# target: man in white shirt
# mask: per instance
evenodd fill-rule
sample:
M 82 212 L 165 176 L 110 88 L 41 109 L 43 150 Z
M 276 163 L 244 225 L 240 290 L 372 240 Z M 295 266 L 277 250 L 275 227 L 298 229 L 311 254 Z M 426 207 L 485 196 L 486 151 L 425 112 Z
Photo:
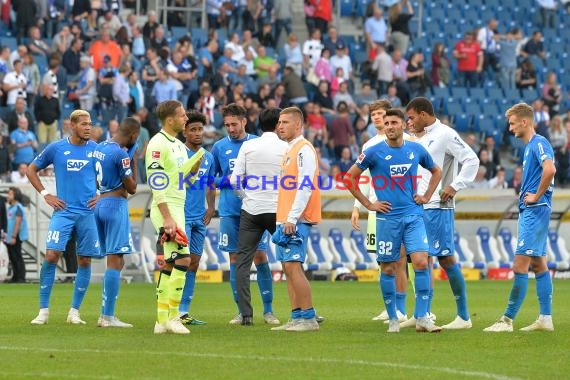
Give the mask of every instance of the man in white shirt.
M 303 52 L 305 69 L 314 68 L 316 62 L 320 59 L 322 50 L 323 50 L 324 46 L 321 41 L 321 33 L 319 29 L 314 29 L 311 35 L 311 38 L 304 42 L 302 52 Z
M 22 71 L 22 60 L 16 59 L 13 64 L 15 70 L 6 74 L 3 81 L 3 89 L 7 94 L 7 106 L 15 109 L 16 99 L 20 97 L 25 99 L 27 94 L 26 95 L 27 80 Z
M 282 160 L 288 147 L 287 143 L 279 139 L 275 131 L 281 110 L 277 108 L 270 108 L 262 111 L 259 117 L 259 123 L 263 133 L 260 138 L 246 141 L 242 145 L 235 163 L 230 182 L 243 201 L 240 217 L 238 254 L 236 264 L 236 284 L 239 310 L 242 316 L 242 325 L 252 325 L 253 311 L 251 304 L 249 273 L 257 246 L 266 230 L 273 234 L 276 228 L 277 195 L 278 191 L 277 183 Z
M 499 36 L 495 32 L 497 29 L 497 20 L 493 19 L 490 19 L 487 25 L 479 30 L 477 34 L 477 40 L 484 54 L 484 71 L 490 71 L 491 76 L 490 80 L 496 80 L 495 76 L 499 69 L 499 55 L 498 57 L 499 47 L 498 40 Z
M 373 47 L 376 44 L 385 44 L 388 29 L 386 22 L 383 18 L 383 13 L 382 9 L 376 5 L 374 8 L 373 16 L 368 18 L 365 22 L 364 26 L 366 39 L 369 47 Z

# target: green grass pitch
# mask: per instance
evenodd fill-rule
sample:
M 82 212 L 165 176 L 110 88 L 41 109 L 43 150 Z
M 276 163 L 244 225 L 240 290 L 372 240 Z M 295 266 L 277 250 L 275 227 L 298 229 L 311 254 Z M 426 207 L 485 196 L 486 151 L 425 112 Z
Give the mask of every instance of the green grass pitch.
M 197 284 L 191 313 L 209 323 L 204 326 L 192 326 L 190 336 L 152 335 L 155 316 L 154 286 L 146 284 L 122 284 L 117 309 L 120 318 L 135 325 L 134 329 L 103 329 L 95 326 L 99 314 L 101 285 L 90 286 L 80 314 L 89 323 L 84 326 L 67 325 L 65 321 L 72 294 L 72 284 L 58 284 L 54 287 L 49 325 L 33 326 L 28 323 L 37 313 L 38 285 L 0 285 L 2 305 L 0 332 L 0 378 L 15 379 L 252 379 L 256 378 L 279 379 L 456 379 L 460 378 L 507 379 L 557 379 L 570 377 L 570 281 L 554 281 L 554 312 L 555 332 L 492 334 L 481 331 L 502 314 L 512 282 L 468 282 L 469 305 L 474 327 L 466 331 L 445 331 L 439 334 L 416 333 L 413 329 L 402 330 L 399 334 L 386 334 L 387 325 L 370 319 L 383 309 L 377 283 L 312 282 L 314 301 L 319 313 L 327 318 L 319 332 L 303 333 L 273 332 L 263 323 L 259 295 L 256 284 L 251 285 L 256 314 L 253 327 L 231 326 L 226 323 L 236 314 L 236 307 L 230 297 L 229 284 Z M 438 324 L 447 323 L 454 318 L 455 305 L 447 282 L 438 281 L 433 308 Z M 539 315 L 534 282 L 530 280 L 527 297 L 515 324 L 517 329 L 531 323 Z M 288 318 L 289 308 L 285 283 L 275 284 L 274 312 L 283 322 Z M 413 299 L 408 295 L 408 315 L 413 310 Z

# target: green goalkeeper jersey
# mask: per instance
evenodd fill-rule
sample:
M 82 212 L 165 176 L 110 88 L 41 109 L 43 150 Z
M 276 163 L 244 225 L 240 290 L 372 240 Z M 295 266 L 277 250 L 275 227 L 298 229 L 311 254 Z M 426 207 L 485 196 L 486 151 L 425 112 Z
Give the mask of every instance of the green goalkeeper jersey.
M 162 130 L 149 141 L 146 152 L 145 161 L 147 177 L 147 181 L 152 190 L 153 198 L 152 206 L 156 206 L 161 203 L 176 204 L 184 207 L 186 195 L 186 189 L 185 182 L 194 182 L 196 176 L 190 177 L 190 170 L 203 155 L 204 151 L 202 148 L 189 160 L 186 146 L 178 139 Z

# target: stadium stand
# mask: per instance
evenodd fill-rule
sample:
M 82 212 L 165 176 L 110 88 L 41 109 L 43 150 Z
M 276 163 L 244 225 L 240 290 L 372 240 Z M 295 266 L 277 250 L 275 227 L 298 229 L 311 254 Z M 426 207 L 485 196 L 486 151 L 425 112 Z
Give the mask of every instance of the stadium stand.
M 376 261 L 376 255 L 367 251 L 365 244 L 365 239 L 364 235 L 361 231 L 353 230 L 350 233 L 350 242 L 351 248 L 354 253 L 355 259 L 355 269 L 374 269 L 378 268 Z
M 509 264 L 505 263 L 501 263 L 501 257 L 497 243 L 497 240 L 490 234 L 489 228 L 483 226 L 478 228 L 476 233 L 477 247 L 480 257 L 484 259 L 487 268 L 508 268 Z
M 217 230 L 213 228 L 208 228 L 207 230 L 205 242 L 205 248 L 204 250 L 208 252 L 208 256 L 211 261 L 207 265 L 217 265 L 220 270 L 229 271 L 229 259 L 228 254 L 221 251 L 218 247 L 218 242 L 219 236 Z
M 568 269 L 570 266 L 570 255 L 566 247 L 565 239 L 559 235 L 557 231 L 551 228 L 548 233 L 548 241 L 547 247 L 549 250 L 549 255 L 552 260 L 549 264 L 549 267 L 561 270 Z
M 485 269 L 485 262 L 480 261 L 475 262 L 475 256 L 469 247 L 466 239 L 460 236 L 456 230 L 454 234 L 455 252 L 456 258 L 462 267 L 466 268 Z

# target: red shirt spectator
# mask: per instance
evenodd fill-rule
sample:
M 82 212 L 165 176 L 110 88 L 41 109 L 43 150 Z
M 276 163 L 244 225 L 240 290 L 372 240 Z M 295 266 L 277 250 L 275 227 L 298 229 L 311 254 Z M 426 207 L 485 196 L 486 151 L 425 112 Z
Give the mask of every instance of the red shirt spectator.
M 477 71 L 479 64 L 479 60 L 482 59 L 482 51 L 479 44 L 475 41 L 472 35 L 468 33 L 465 36 L 463 40 L 458 42 L 455 47 L 454 55 L 457 59 L 457 71 Z
M 118 68 L 120 63 L 122 52 L 120 47 L 117 43 L 110 39 L 110 34 L 109 30 L 104 28 L 101 32 L 101 38 L 93 43 L 89 49 L 89 53 L 93 58 L 93 65 L 92 65 L 96 72 L 99 72 L 100 69 L 104 67 L 104 62 L 103 60 L 106 55 L 110 56 L 112 65 L 113 67 Z

